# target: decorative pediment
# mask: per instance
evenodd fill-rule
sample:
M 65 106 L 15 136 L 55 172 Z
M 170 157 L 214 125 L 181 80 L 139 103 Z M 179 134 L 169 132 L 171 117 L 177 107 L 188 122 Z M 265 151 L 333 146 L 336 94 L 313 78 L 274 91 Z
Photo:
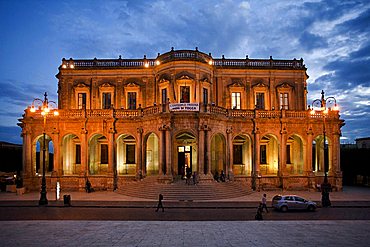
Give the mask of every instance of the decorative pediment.
M 285 82 L 283 83 L 278 85 L 277 88 L 280 89 L 288 89 L 293 88 L 289 83 Z
M 125 87 L 138 87 L 140 86 L 136 83 L 134 82 L 130 82 L 126 84 Z
M 185 71 L 178 73 L 176 76 L 176 80 L 194 80 L 195 76 L 190 73 L 186 71 Z
M 113 87 L 115 86 L 110 83 L 106 82 L 102 84 L 98 87 L 103 88 L 115 88 Z
M 169 83 L 169 80 L 168 80 L 164 78 L 162 78 L 159 82 L 160 84 Z
M 78 88 L 88 88 L 88 87 L 85 83 L 81 82 L 80 82 L 73 87 Z
M 240 81 L 242 80 L 233 80 L 231 84 L 230 83 L 229 87 L 243 87 L 244 89 L 244 84 Z
M 253 87 L 263 88 L 268 87 L 268 86 L 261 81 L 252 86 Z

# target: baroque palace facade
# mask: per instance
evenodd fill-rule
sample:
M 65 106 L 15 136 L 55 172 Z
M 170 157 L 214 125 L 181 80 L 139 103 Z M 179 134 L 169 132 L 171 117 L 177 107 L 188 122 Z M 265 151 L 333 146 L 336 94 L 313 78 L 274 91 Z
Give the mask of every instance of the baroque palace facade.
M 243 183 L 247 189 L 269 189 L 273 188 L 294 189 L 313 189 L 324 180 L 324 141 L 326 137 L 328 154 L 328 180 L 336 190 L 342 190 L 342 178 L 340 166 L 340 128 L 345 122 L 339 118 L 338 111 L 330 110 L 327 115 L 320 111 L 312 113 L 307 105 L 307 74 L 303 60 L 249 59 L 236 59 L 216 58 L 197 50 L 172 50 L 158 55 L 156 59 L 125 59 L 97 59 L 85 60 L 63 59 L 58 72 L 58 115 L 41 116 L 41 109 L 27 109 L 19 124 L 22 128 L 23 144 L 23 173 L 24 183 L 30 191 L 40 189 L 43 158 L 46 164 L 46 183 L 48 189 L 54 189 L 58 181 L 62 189 L 84 190 L 87 177 L 95 189 L 109 189 L 123 188 L 126 182 L 156 175 L 158 182 L 169 183 L 183 175 L 186 169 L 198 173 L 200 182 L 211 181 L 216 172 L 224 171 L 230 180 Z

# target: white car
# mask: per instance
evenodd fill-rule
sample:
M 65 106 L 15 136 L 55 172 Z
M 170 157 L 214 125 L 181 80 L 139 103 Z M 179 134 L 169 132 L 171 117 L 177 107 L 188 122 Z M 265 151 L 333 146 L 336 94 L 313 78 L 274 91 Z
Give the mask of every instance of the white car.
M 315 202 L 307 200 L 301 197 L 294 195 L 277 195 L 273 197 L 272 202 L 272 207 L 283 212 L 285 212 L 289 210 L 302 210 L 315 211 L 317 206 Z

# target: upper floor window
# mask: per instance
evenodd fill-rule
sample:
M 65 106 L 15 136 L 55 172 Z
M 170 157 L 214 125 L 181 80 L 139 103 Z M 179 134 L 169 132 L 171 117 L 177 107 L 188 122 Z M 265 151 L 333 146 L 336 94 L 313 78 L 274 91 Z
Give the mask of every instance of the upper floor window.
M 283 109 L 288 110 L 289 108 L 289 104 L 288 95 L 289 97 L 288 93 L 280 93 L 280 94 L 279 98 L 280 96 L 279 102 L 280 100 L 280 109 Z
M 232 101 L 231 103 L 232 109 L 241 109 L 241 93 L 239 92 L 233 92 L 232 95 Z
M 127 101 L 128 99 L 127 106 L 128 104 L 128 109 L 132 110 L 136 109 L 136 92 L 128 92 L 128 97 Z
M 208 89 L 207 88 L 203 88 L 203 105 L 208 105 Z
M 264 95 L 266 94 L 262 93 L 256 93 L 256 109 L 265 109 L 265 102 Z
M 106 92 L 102 93 L 102 108 L 105 109 L 110 109 L 111 107 L 111 93 L 104 93 Z
M 180 99 L 180 103 L 190 103 L 190 87 L 188 86 L 181 86 L 180 89 L 180 97 L 181 95 Z
M 86 109 L 86 93 L 78 93 L 78 109 Z

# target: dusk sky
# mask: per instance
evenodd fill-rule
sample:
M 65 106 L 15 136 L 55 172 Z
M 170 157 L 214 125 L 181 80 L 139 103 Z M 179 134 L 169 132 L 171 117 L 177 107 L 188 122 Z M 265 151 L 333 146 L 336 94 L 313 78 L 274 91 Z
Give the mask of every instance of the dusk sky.
M 370 137 L 370 0 L 334 0 L 330 1 L 310 0 L 283 0 L 279 1 L 267 0 L 233 1 L 229 0 L 217 1 L 189 0 L 160 1 L 154 0 L 111 1 L 83 0 L 74 1 L 0 0 L 0 140 L 15 143 L 23 143 L 20 136 L 21 128 L 17 126 L 18 119 L 22 117 L 25 108 L 31 104 L 34 98 L 42 98 L 45 91 L 49 93 L 49 100 L 57 101 L 57 81 L 55 77 L 63 57 L 78 59 L 109 58 L 141 58 L 146 54 L 148 58 L 155 58 L 158 53 L 165 53 L 173 47 L 178 50 L 199 48 L 204 53 L 212 53 L 213 57 L 220 58 L 223 54 L 227 58 L 244 58 L 248 54 L 250 58 L 303 59 L 310 77 L 308 81 L 308 106 L 314 99 L 322 97 L 320 93 L 323 89 L 327 96 L 334 96 L 339 104 L 341 117 L 347 123 L 342 129 L 341 143 L 352 143 L 357 138 Z

